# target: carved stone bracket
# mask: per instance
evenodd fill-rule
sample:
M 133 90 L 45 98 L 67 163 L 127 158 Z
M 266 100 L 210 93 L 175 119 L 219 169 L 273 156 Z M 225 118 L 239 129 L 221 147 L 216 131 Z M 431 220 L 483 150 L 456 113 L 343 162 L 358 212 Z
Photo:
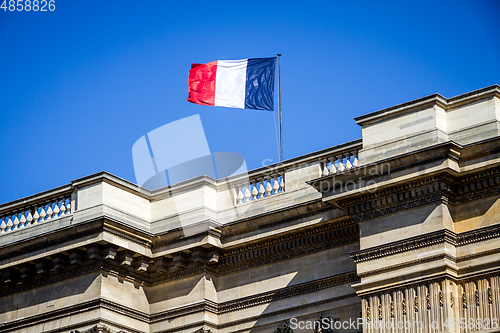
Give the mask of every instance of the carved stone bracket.
M 128 333 L 127 331 L 123 330 L 116 331 L 112 330 L 105 325 L 103 324 L 98 324 L 86 330 L 73 330 L 69 332 L 72 333 Z
M 339 320 L 337 319 L 339 318 L 333 318 L 329 316 L 324 316 L 322 313 L 319 318 L 319 319 L 314 322 L 314 333 L 334 333 L 334 323 Z
M 278 327 L 276 331 L 273 332 L 275 333 L 293 333 L 293 331 L 289 325 L 288 322 L 284 322 L 282 326 Z

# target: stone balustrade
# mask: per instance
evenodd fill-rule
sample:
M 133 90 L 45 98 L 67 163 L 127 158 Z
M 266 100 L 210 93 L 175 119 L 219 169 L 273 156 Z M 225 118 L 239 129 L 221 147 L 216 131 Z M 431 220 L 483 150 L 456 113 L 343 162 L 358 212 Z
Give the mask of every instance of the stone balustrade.
M 358 159 L 358 150 L 344 152 L 340 152 L 335 155 L 323 159 L 320 163 L 321 168 L 321 172 L 320 176 L 326 176 L 335 174 L 357 167 L 359 162 Z
M 197 178 L 169 187 L 177 191 L 175 198 L 164 193 L 170 189 L 166 188 L 153 192 L 105 173 L 88 176 L 61 187 L 12 202 L 0 205 L 0 235 L 11 234 L 22 229 L 71 215 L 73 225 L 88 218 L 89 213 L 96 217 L 103 215 L 101 209 L 106 209 L 112 215 L 117 214 L 136 227 L 153 232 L 160 221 L 174 220 L 178 216 L 190 223 L 206 218 L 212 218 L 208 215 L 203 217 L 192 215 L 192 209 L 184 210 L 183 203 L 188 201 L 200 203 L 197 209 L 213 208 L 211 198 L 219 198 L 217 209 L 223 213 L 232 207 L 261 202 L 265 199 L 288 193 L 291 198 L 296 191 L 302 191 L 301 200 L 307 200 L 317 195 L 316 191 L 305 182 L 321 176 L 331 175 L 358 167 L 358 152 L 362 146 L 362 140 L 356 140 L 307 155 L 277 163 L 217 181 Z M 220 223 L 233 219 L 223 214 L 219 214 Z M 211 187 L 210 182 L 214 182 L 222 186 Z M 118 200 L 110 200 L 117 197 L 119 192 L 122 197 Z M 65 225 L 67 221 L 62 221 L 57 227 Z M 276 210 L 284 203 L 277 203 Z M 240 209 L 237 214 L 244 214 Z M 176 210 L 171 209 L 174 203 Z M 255 213 L 250 209 L 250 215 Z M 42 228 L 40 232 L 47 231 Z
M 69 215 L 71 212 L 71 193 L 65 193 L 65 194 L 48 199 L 44 198 L 24 205 L 20 205 L 10 210 L 0 213 L 0 234 L 3 234 L 31 227 L 31 226 L 60 218 Z
M 293 159 L 272 165 L 250 172 L 248 179 L 233 186 L 237 206 L 238 205 L 251 202 L 255 200 L 266 198 L 276 194 L 285 192 L 286 184 L 289 171 L 299 168 L 305 165 L 316 165 L 319 170 L 319 176 L 326 176 L 335 174 L 358 167 L 359 162 L 358 157 L 358 153 L 362 146 L 361 139 L 348 143 L 327 149 L 316 153 L 315 159 L 305 158 L 297 159 Z M 316 178 L 316 173 L 309 178 Z M 289 178 L 288 181 L 295 181 Z
M 234 188 L 236 195 L 236 204 L 248 203 L 254 200 L 261 199 L 275 194 L 285 192 L 285 170 L 280 170 L 277 172 L 265 175 L 259 175 L 256 177 L 250 178 L 248 183 L 239 184 L 234 186 Z

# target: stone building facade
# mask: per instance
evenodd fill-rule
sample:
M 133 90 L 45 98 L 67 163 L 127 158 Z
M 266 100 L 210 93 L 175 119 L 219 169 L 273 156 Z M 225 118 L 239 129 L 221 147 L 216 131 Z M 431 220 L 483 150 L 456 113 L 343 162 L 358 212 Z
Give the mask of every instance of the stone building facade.
M 436 94 L 356 118 L 363 131 L 361 139 L 255 170 L 245 174 L 218 180 L 202 176 L 151 192 L 105 172 L 78 179 L 65 186 L 0 205 L 0 332 L 166 332 L 321 332 L 418 333 L 499 331 L 500 299 L 500 88 L 496 85 L 448 99 Z M 311 327 L 308 323 L 337 323 L 343 327 Z M 348 321 L 359 321 L 363 326 L 345 325 Z

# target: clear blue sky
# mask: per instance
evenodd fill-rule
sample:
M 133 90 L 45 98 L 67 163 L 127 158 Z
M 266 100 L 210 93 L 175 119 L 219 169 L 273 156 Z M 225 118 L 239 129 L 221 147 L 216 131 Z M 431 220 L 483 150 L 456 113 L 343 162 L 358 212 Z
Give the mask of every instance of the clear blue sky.
M 238 152 L 246 158 L 249 169 L 258 168 L 266 158 L 278 161 L 274 120 L 271 112 L 200 106 L 186 102 L 188 71 L 192 62 L 204 63 L 215 60 L 270 57 L 282 52 L 282 91 L 284 119 L 284 155 L 286 159 L 360 138 L 361 130 L 351 118 L 438 92 L 447 98 L 500 82 L 500 1 L 280 1 L 226 2 L 168 1 L 80 1 L 56 0 L 56 10 L 52 12 L 0 12 L 0 204 L 68 183 L 74 179 L 104 170 L 135 183 L 131 147 L 138 138 L 161 125 L 195 114 L 200 114 L 211 150 Z

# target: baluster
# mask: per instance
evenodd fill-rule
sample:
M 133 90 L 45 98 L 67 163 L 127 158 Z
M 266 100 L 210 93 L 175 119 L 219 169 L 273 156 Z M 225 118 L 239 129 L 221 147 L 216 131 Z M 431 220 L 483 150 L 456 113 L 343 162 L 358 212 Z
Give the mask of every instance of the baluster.
M 231 184 L 231 196 L 233 199 L 233 205 L 237 205 L 238 204 L 237 201 L 238 188 L 236 184 Z
M 11 215 L 9 215 L 8 218 L 6 225 L 8 227 L 4 230 L 7 232 L 11 231 L 12 227 L 15 224 L 13 224 Z
M 337 168 L 335 166 L 335 162 L 336 160 L 334 156 L 333 158 L 329 158 L 330 163 L 331 161 L 331 166 L 329 170 L 329 174 L 331 175 L 337 173 Z
M 38 211 L 38 207 L 35 206 L 34 210 L 35 212 L 33 216 L 33 224 L 38 222 L 39 221 L 41 217 Z
M 345 166 L 346 170 L 348 170 L 352 168 L 352 165 L 350 161 L 350 153 L 346 153 L 348 154 L 345 154 L 346 160 Z
M 27 227 L 28 227 L 32 224 L 33 220 L 33 217 L 31 211 L 32 211 L 31 207 L 28 211 L 27 222 L 28 222 Z
M 23 211 L 20 219 L 20 223 L 19 228 L 24 228 L 27 220 L 26 219 L 25 215 L 26 213 L 27 212 Z
M 239 204 L 243 203 L 243 201 L 245 198 L 243 194 L 244 184 L 242 184 L 238 186 L 238 191 L 237 200 Z
M 51 202 L 48 203 L 48 208 L 46 212 L 47 216 L 47 221 L 51 219 L 53 217 L 53 213 L 52 206 Z
M 66 209 L 67 213 L 70 213 L 71 211 L 71 195 L 68 200 L 68 203 L 66 205 Z
M 285 173 L 283 173 L 285 172 L 281 173 L 281 179 L 280 184 L 281 192 L 284 192 L 285 190 L 285 183 L 284 176 L 285 178 Z
M 41 207 L 41 211 L 39 215 L 40 219 L 39 218 L 39 222 L 43 222 L 45 219 L 45 218 L 47 215 L 45 211 L 45 205 L 44 205 L 42 206 Z
M 239 188 L 237 184 L 232 184 L 231 189 L 231 194 L 234 202 L 233 205 L 237 205 L 238 203 L 238 194 Z
M 271 193 L 273 189 L 271 185 L 271 181 L 272 177 L 271 176 L 267 176 L 265 177 L 266 181 L 266 188 L 265 186 L 266 196 L 272 195 L 271 194 Z
M 244 193 L 245 202 L 248 202 L 250 199 L 251 198 L 250 183 L 245 185 L 245 195 Z
M 358 165 L 358 153 L 359 152 L 355 151 L 353 152 L 352 153 L 353 157 L 354 155 L 354 159 L 352 165 L 353 167 L 357 167 Z
M 259 191 L 258 189 L 259 194 L 259 198 L 263 198 L 264 197 L 265 189 L 263 183 L 264 183 L 263 178 L 259 178 L 258 181 Z
M 57 202 L 56 200 L 55 205 L 53 212 L 54 214 L 54 218 L 57 218 L 59 215 L 60 211 L 59 206 L 60 202 L 58 200 Z
M 2 217 L 1 219 L 0 217 L 0 234 L 1 234 L 5 233 L 5 229 L 7 228 L 5 220 L 6 219 Z
M 279 190 L 279 184 L 278 180 L 279 174 L 273 174 L 272 176 L 274 181 L 273 186 L 274 195 L 275 194 L 277 194 Z
M 258 192 L 257 187 L 258 181 L 257 183 L 256 181 L 252 183 L 252 200 L 258 199 L 257 198 L 258 193 L 259 195 L 259 190 Z
M 251 194 L 252 196 L 250 200 L 252 200 L 257 199 L 258 193 L 257 183 L 258 182 L 254 181 L 253 180 L 251 184 L 252 188 Z
M 322 168 L 321 175 L 322 177 L 327 176 L 329 174 L 328 165 L 328 160 L 324 159 L 326 160 L 321 161 L 320 164 L 321 166 L 322 164 Z
M 242 191 L 243 189 L 243 184 L 237 184 L 239 185 L 235 185 L 236 193 L 236 205 L 241 204 L 244 198 Z
M 65 215 L 67 211 L 65 205 L 66 199 L 63 198 L 61 204 L 60 210 L 61 212 L 61 216 Z
M 339 161 L 339 163 L 337 169 L 338 172 L 341 172 L 345 170 L 343 163 L 343 155 L 338 155 L 336 156 Z
M 14 215 L 15 217 L 13 222 L 14 228 L 15 229 L 17 229 L 20 223 L 18 217 L 19 213 L 16 212 Z

